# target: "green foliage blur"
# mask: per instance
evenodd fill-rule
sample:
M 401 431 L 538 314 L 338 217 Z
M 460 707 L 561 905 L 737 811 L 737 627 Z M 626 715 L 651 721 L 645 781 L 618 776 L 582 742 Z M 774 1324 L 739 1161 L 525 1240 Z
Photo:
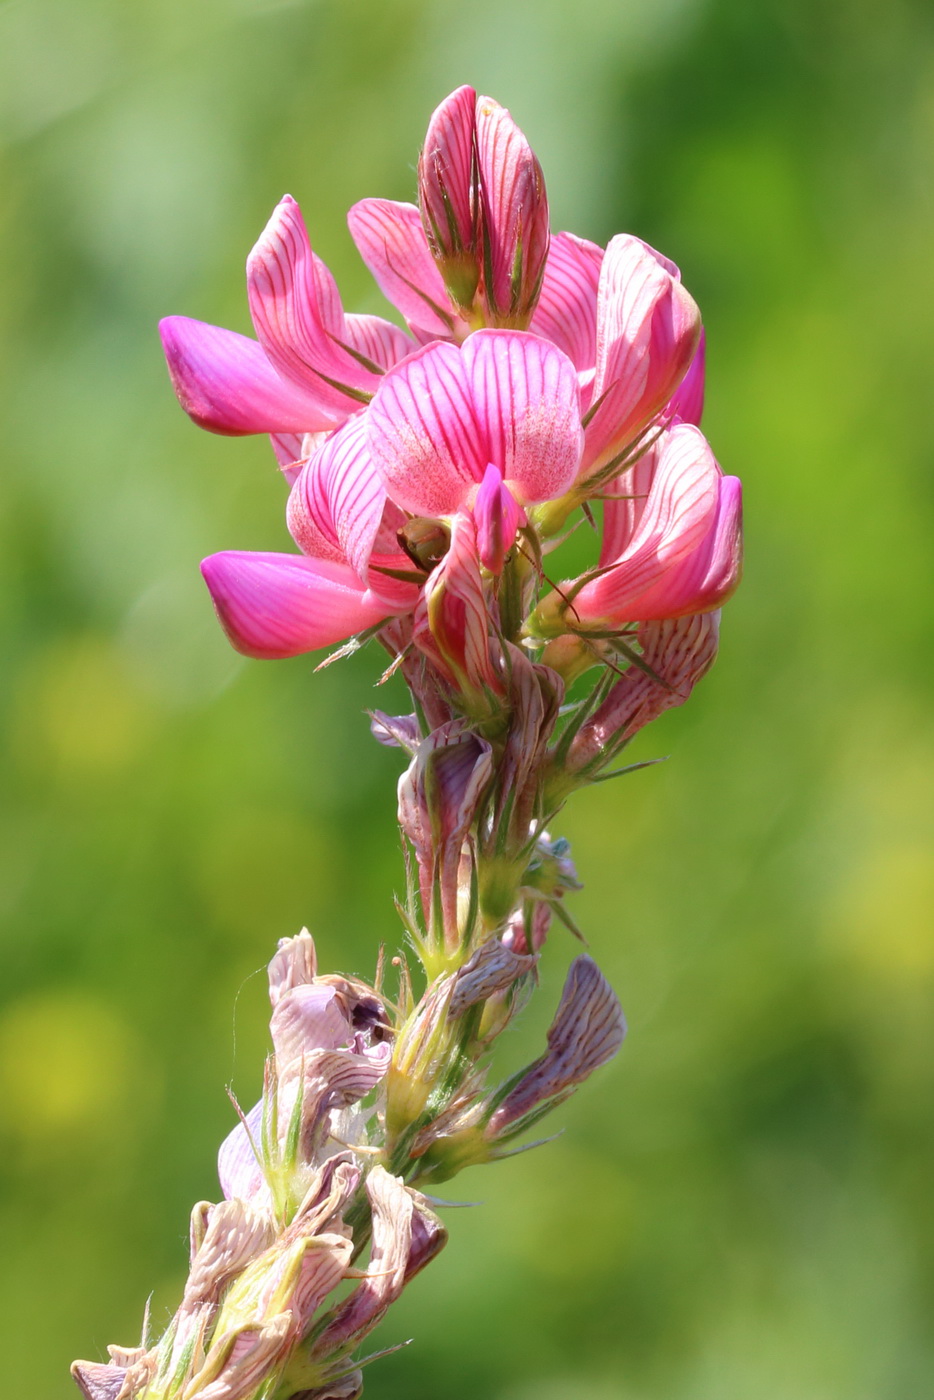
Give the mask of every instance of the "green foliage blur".
M 266 441 L 199 434 L 171 396 L 154 327 L 172 311 L 248 330 L 242 261 L 282 192 L 294 193 L 351 310 L 383 309 L 345 229 L 345 209 L 363 195 L 412 198 L 417 150 L 431 108 L 465 80 L 509 106 L 543 160 L 556 225 L 601 241 L 629 229 L 677 260 L 706 317 L 709 353 L 707 432 L 724 467 L 746 480 L 748 577 L 725 613 L 721 660 L 690 703 L 641 736 L 630 753 L 670 762 L 579 795 L 560 820 L 586 885 L 573 909 L 630 1015 L 624 1052 L 561 1111 L 558 1142 L 454 1182 L 451 1194 L 483 1206 L 449 1213 L 452 1244 L 385 1322 L 376 1343 L 416 1342 L 368 1373 L 376 1400 L 900 1400 L 932 1393 L 934 1054 L 934 783 L 931 375 L 934 362 L 934 22 L 922 0 L 204 0 L 5 0 L 0 6 L 0 394 L 4 398 L 0 484 L 0 958 L 0 1324 L 4 1397 L 68 1400 L 68 1362 L 137 1340 L 147 1294 L 158 1325 L 174 1306 L 184 1274 L 190 1205 L 217 1196 L 213 1153 L 234 1120 L 224 1085 L 252 1103 L 267 1042 L 263 967 L 278 937 L 311 927 L 325 968 L 370 974 L 378 941 L 399 941 L 390 895 L 402 882 L 393 801 L 400 756 L 371 742 L 362 710 L 401 698 L 372 690 L 382 662 L 370 651 L 315 676 L 312 661 L 245 663 L 226 647 L 197 572 L 199 557 L 220 548 L 287 548 L 282 485 Z M 508 1070 L 537 1052 L 573 948 L 560 931 L 546 949 L 542 995 L 502 1050 Z

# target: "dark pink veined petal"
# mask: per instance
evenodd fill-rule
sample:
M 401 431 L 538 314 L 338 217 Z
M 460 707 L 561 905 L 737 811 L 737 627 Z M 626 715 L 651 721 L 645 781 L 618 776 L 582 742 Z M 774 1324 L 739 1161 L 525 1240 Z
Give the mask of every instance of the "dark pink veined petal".
M 532 331 L 555 344 L 567 354 L 579 371 L 593 370 L 596 357 L 597 294 L 603 251 L 599 246 L 569 233 L 557 233 L 551 239 L 540 298 L 530 325 Z
M 277 461 L 281 468 L 285 471 L 300 464 L 302 460 L 302 452 L 303 434 L 297 433 L 275 433 L 270 435 L 271 444 Z
M 685 422 L 699 426 L 702 418 L 704 402 L 705 384 L 705 357 L 706 335 L 702 329 L 694 356 L 684 377 L 665 409 L 666 416 L 677 417 Z
M 625 234 L 612 238 L 603 260 L 598 293 L 596 367 L 590 420 L 587 426 L 585 461 L 589 466 L 610 456 L 633 439 L 673 395 L 692 360 L 702 327 L 697 306 L 670 269 L 674 267 L 639 240 Z
M 361 402 L 366 402 L 380 378 L 339 344 L 345 332 L 343 315 L 334 279 L 312 250 L 298 204 L 289 196 L 283 197 L 247 260 L 247 283 L 251 314 L 260 340 L 274 366 L 292 381 L 315 390 L 340 421 Z
M 416 646 L 430 657 L 439 670 L 466 694 L 502 693 L 503 685 L 493 666 L 490 645 L 490 616 L 480 572 L 475 523 L 470 515 L 458 514 L 452 519 L 450 548 L 440 563 L 431 573 L 418 599 L 414 615 L 413 634 Z
M 371 198 L 359 202 L 348 212 L 348 223 L 352 237 L 363 259 L 384 295 L 396 307 L 414 330 L 438 337 L 451 336 L 454 320 L 447 291 L 429 250 L 418 209 L 410 204 Z
M 663 434 L 642 454 L 631 468 L 608 484 L 603 507 L 603 520 L 599 566 L 603 567 L 619 559 L 628 547 L 641 521 L 655 475 L 659 456 L 665 441 Z
M 632 665 L 628 669 L 590 719 L 581 727 L 570 746 L 567 761 L 569 771 L 579 771 L 592 766 L 598 770 L 618 748 L 669 708 L 683 704 L 714 662 L 717 653 L 719 630 L 719 611 L 646 622 L 639 625 L 638 639 L 644 661 L 653 674 Z
M 578 475 L 583 439 L 580 418 L 578 379 L 572 362 L 556 346 L 526 331 L 480 330 L 466 340 L 462 350 L 477 420 L 482 426 L 488 446 L 487 462 L 494 463 L 508 482 L 515 482 L 520 500 L 531 503 L 555 499 L 569 489 Z
M 367 445 L 366 414 L 358 414 L 328 439 L 308 462 L 291 493 L 287 513 L 290 532 L 304 553 L 319 558 L 335 557 L 332 550 L 349 562 L 360 579 L 365 578 L 371 552 L 382 522 L 386 493 L 382 478 L 373 463 Z
M 544 1055 L 532 1064 L 492 1115 L 487 1131 L 492 1136 L 515 1131 L 525 1115 L 550 1098 L 565 1094 L 588 1077 L 617 1053 L 626 1035 L 626 1022 L 617 996 L 593 960 L 582 954 L 571 964 L 556 1014 L 547 1035 L 548 1047 Z
M 327 439 L 330 434 L 330 429 L 302 434 L 274 434 L 269 437 L 284 478 L 291 488 L 308 459 Z
M 549 221 L 547 200 L 541 167 L 528 142 L 505 108 L 486 96 L 477 98 L 476 117 L 478 171 L 484 236 L 485 296 L 492 314 L 525 317 L 532 314 L 540 289 L 549 246 Z
M 294 481 L 287 504 L 286 518 L 289 531 L 302 553 L 311 558 L 346 563 L 345 553 L 339 541 L 326 491 L 326 482 L 315 468 L 317 454 L 302 465 Z
M 299 385 L 277 373 L 261 345 L 247 336 L 182 316 L 170 316 L 160 322 L 160 332 L 172 383 L 181 406 L 196 424 L 212 432 L 227 435 L 243 435 L 266 432 L 297 433 L 334 425 L 343 419 L 311 384 Z
M 455 90 L 436 108 L 430 120 L 418 167 L 420 205 L 425 227 L 439 257 L 444 258 L 472 249 L 475 241 L 474 175 L 476 94 L 472 87 L 465 85 Z
M 415 353 L 385 377 L 366 415 L 370 453 L 394 502 L 417 515 L 436 516 L 456 513 L 473 485 L 481 480 L 490 459 L 484 435 L 474 411 L 465 360 L 459 348 L 437 341 Z
M 362 584 L 349 565 L 297 555 L 226 551 L 207 557 L 200 566 L 220 620 L 233 646 L 243 654 L 259 659 L 280 659 L 297 655 L 344 640 L 380 622 L 396 611 Z
M 656 584 L 636 600 L 639 618 L 647 620 L 673 619 L 714 610 L 727 600 L 739 584 L 742 568 L 742 528 L 741 483 L 737 477 L 721 477 L 716 514 L 702 543 L 678 564 L 666 571 Z
M 620 559 L 603 574 L 585 585 L 574 597 L 573 610 L 582 623 L 602 621 L 610 623 L 651 619 L 672 615 L 658 609 L 664 591 L 656 588 L 669 572 L 706 543 L 718 511 L 722 475 L 710 449 L 699 429 L 682 423 L 666 433 L 660 450 L 655 476 L 638 528 Z
M 488 467 L 473 504 L 473 514 L 476 527 L 477 546 L 480 560 L 489 571 L 495 574 L 502 572 L 506 555 L 514 542 L 517 528 L 525 516 L 503 479 L 500 469 L 491 463 Z
M 374 315 L 350 313 L 344 317 L 344 343 L 384 370 L 389 369 L 415 349 L 416 345 L 406 333 L 391 322 Z

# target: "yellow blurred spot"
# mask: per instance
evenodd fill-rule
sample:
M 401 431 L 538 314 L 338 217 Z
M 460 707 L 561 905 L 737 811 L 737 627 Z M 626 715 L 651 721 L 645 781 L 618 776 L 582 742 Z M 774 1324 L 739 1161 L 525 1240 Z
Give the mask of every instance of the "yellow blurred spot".
M 152 710 L 130 679 L 116 650 L 102 638 L 86 636 L 70 639 L 47 650 L 24 678 L 19 695 L 17 738 L 22 761 L 66 781 L 113 773 L 123 768 L 147 742 L 152 730 Z
M 860 869 L 852 872 L 846 888 L 840 892 L 831 920 L 831 938 L 836 947 L 846 951 L 851 959 L 871 974 L 901 980 L 934 974 L 934 859 L 929 845 L 903 844 L 872 850 Z
M 141 1059 L 131 1029 L 100 999 L 75 991 L 31 996 L 10 1005 L 0 1022 L 0 1119 L 10 1133 L 25 1142 L 37 1143 L 54 1138 L 96 1136 L 104 1122 L 117 1129 L 117 1117 L 136 1117 L 126 1112 L 134 1078 L 133 1065 Z
M 248 809 L 229 814 L 228 818 L 211 824 L 198 855 L 198 879 L 209 907 L 219 923 L 227 929 L 244 933 L 252 940 L 265 933 L 281 935 L 315 922 L 317 912 L 330 898 L 341 867 L 326 832 L 288 811 Z

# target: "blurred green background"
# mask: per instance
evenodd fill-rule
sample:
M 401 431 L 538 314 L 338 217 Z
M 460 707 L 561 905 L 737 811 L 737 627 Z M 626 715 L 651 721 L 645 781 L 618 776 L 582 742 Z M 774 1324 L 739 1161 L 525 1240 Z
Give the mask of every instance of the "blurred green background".
M 453 1189 L 482 1208 L 450 1213 L 452 1244 L 385 1323 L 379 1339 L 417 1341 L 370 1371 L 367 1394 L 396 1400 L 899 1400 L 932 1394 L 934 1050 L 934 758 L 930 382 L 934 354 L 934 19 L 929 5 L 895 0 L 323 0 L 7 0 L 0 7 L 3 472 L 0 478 L 2 690 L 0 1121 L 3 1395 L 67 1400 L 69 1360 L 136 1339 L 147 1293 L 161 1323 L 183 1282 L 188 1209 L 216 1192 L 214 1148 L 234 1121 L 223 1085 L 255 1097 L 267 1032 L 262 968 L 278 937 L 311 926 L 325 967 L 369 973 L 377 940 L 398 938 L 389 895 L 401 883 L 393 798 L 400 757 L 371 743 L 363 718 L 378 660 L 369 652 L 315 677 L 311 661 L 243 663 L 225 646 L 196 569 L 201 555 L 222 548 L 286 548 L 282 487 L 265 441 L 215 439 L 191 427 L 168 388 L 154 323 L 173 311 L 248 330 L 242 261 L 279 196 L 292 191 L 352 310 L 382 309 L 343 224 L 346 207 L 365 194 L 412 198 L 416 155 L 431 107 L 464 80 L 509 105 L 543 161 L 556 224 L 601 241 L 629 229 L 677 259 L 704 312 L 709 338 L 708 433 L 723 464 L 747 483 L 748 577 L 726 614 L 720 661 L 691 703 L 639 738 L 633 757 L 672 754 L 670 763 L 579 796 L 554 829 L 570 837 L 586 888 L 573 907 L 630 1015 L 623 1055 L 559 1113 L 566 1133 L 548 1148 L 464 1176 Z M 543 994 L 503 1050 L 510 1069 L 538 1049 L 572 949 L 559 932 L 546 950 Z

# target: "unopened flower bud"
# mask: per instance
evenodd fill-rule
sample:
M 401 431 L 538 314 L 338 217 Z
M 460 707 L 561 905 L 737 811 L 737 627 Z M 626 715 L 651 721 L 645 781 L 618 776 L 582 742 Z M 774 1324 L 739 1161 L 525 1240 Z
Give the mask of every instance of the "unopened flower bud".
M 514 543 L 517 529 L 523 517 L 523 512 L 509 488 L 504 482 L 500 469 L 491 463 L 487 468 L 473 505 L 473 512 L 477 533 L 477 543 L 480 560 L 491 573 L 499 575 L 502 571 L 507 553 Z
M 486 96 L 477 101 L 477 143 L 479 182 L 484 244 L 484 291 L 489 325 L 527 327 L 540 295 L 550 239 L 548 206 L 542 169 L 524 136 L 505 108 Z
M 490 618 L 479 567 L 475 524 L 471 516 L 459 514 L 453 518 L 450 549 L 428 577 L 415 609 L 414 640 L 456 690 L 459 701 L 470 714 L 489 715 L 497 706 L 502 685 L 493 667 L 490 650 Z
M 415 848 L 420 877 L 422 902 L 430 932 L 434 928 L 436 911 L 440 914 L 443 930 L 436 930 L 450 950 L 458 943 L 457 910 L 458 875 L 463 845 L 486 793 L 492 772 L 492 750 L 489 742 L 465 730 L 461 721 L 451 721 L 431 733 L 418 747 L 412 762 L 398 784 L 400 826 Z
M 454 304 L 467 315 L 472 309 L 481 274 L 481 258 L 477 240 L 475 90 L 464 85 L 446 98 L 432 115 L 418 166 L 419 205 L 427 241 Z

